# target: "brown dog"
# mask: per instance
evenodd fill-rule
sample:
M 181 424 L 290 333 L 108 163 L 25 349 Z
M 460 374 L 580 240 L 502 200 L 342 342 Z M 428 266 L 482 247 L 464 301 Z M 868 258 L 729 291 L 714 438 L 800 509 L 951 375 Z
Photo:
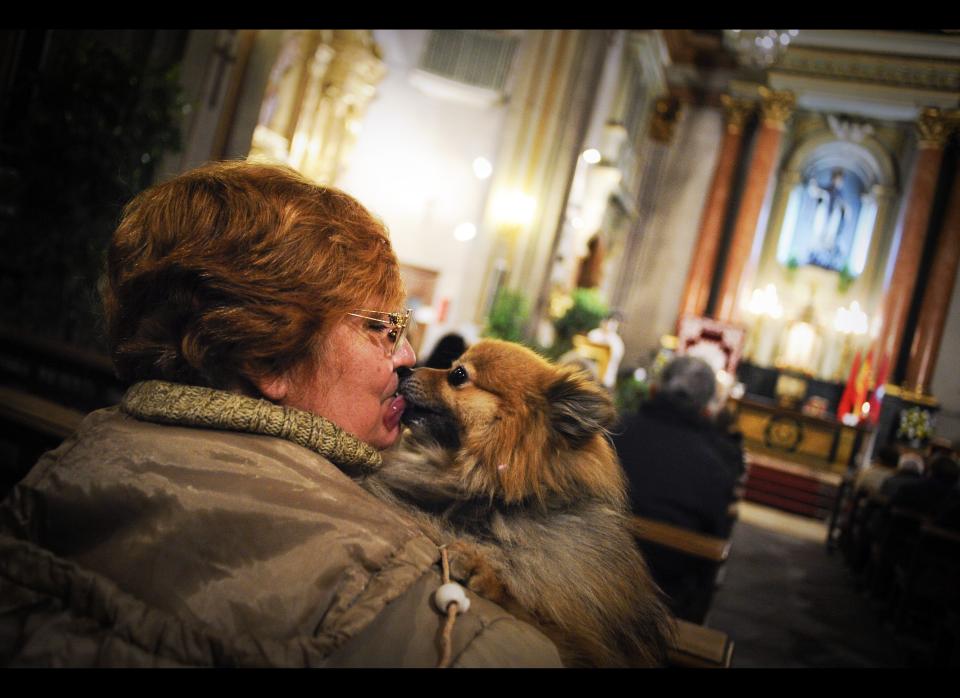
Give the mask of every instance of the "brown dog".
M 383 467 L 363 482 L 372 492 L 414 512 L 437 542 L 450 543 L 452 571 L 473 590 L 537 625 L 555 642 L 567 666 L 656 666 L 663 662 L 672 621 L 628 530 L 622 470 L 605 435 L 616 414 L 608 394 L 581 371 L 553 365 L 521 345 L 485 339 L 468 350 L 449 370 L 419 369 L 403 381 L 400 390 L 408 403 L 403 419 L 410 429 L 401 447 L 386 456 Z

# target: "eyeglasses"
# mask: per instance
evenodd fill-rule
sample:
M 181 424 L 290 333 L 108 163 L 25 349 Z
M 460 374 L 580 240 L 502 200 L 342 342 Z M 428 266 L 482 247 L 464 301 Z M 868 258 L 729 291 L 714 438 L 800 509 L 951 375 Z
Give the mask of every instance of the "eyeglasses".
M 409 308 L 399 312 L 383 312 L 363 309 L 347 313 L 347 315 L 376 322 L 389 329 L 387 336 L 393 344 L 389 355 L 394 355 L 401 345 L 404 339 L 412 312 Z

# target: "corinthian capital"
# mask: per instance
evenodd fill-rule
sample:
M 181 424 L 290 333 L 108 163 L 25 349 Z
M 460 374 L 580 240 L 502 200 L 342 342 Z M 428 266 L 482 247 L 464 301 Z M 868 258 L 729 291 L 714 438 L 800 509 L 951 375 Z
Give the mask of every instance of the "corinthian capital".
M 682 106 L 677 97 L 669 96 L 656 99 L 654 112 L 651 118 L 650 127 L 650 137 L 655 141 L 666 144 L 672 140 L 675 126 L 680 117 Z
M 919 147 L 923 149 L 942 149 L 946 143 L 950 130 L 948 120 L 939 108 L 930 107 L 923 109 L 915 124 L 919 137 Z
M 750 100 L 739 98 L 735 98 L 727 94 L 723 94 L 720 99 L 723 106 L 727 131 L 731 133 L 740 133 L 747 119 L 755 109 L 755 103 Z
M 795 95 L 789 91 L 775 91 L 762 86 L 758 88 L 761 98 L 761 108 L 764 125 L 784 131 L 786 124 L 793 112 L 795 105 Z

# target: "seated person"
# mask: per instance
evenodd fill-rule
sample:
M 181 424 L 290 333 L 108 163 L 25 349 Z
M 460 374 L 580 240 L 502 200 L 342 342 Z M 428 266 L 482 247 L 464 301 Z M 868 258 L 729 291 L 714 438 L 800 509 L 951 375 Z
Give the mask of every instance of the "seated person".
M 904 482 L 895 488 L 887 488 L 887 492 L 881 491 L 889 497 L 889 506 L 904 508 L 926 516 L 934 514 L 946 499 L 956 484 L 960 475 L 960 468 L 952 458 L 940 455 L 932 459 L 927 476 Z M 893 477 L 884 484 L 885 488 Z
M 718 448 L 718 442 L 727 438 L 727 451 L 732 452 L 735 442 L 720 434 L 717 426 L 706 414 L 706 409 L 716 390 L 715 374 L 707 363 L 697 358 L 684 356 L 675 359 L 665 367 L 649 401 L 643 404 L 638 412 L 625 418 L 613 440 L 629 482 L 631 506 L 635 514 L 712 536 L 728 537 L 731 525 L 728 509 L 733 500 L 737 474 L 731 464 L 730 454 Z M 699 605 L 705 582 L 703 562 L 663 548 L 649 548 L 644 551 L 654 577 L 671 599 L 671 609 L 681 618 L 701 622 L 706 609 Z M 742 464 L 742 451 L 738 457 Z
M 938 526 L 955 531 L 960 531 L 960 482 L 949 491 L 937 508 L 933 517 L 934 523 Z
M 442 336 L 437 342 L 428 358 L 422 365 L 428 368 L 445 369 L 449 369 L 453 364 L 467 349 L 467 342 L 460 334 L 454 333 L 449 333 Z
M 442 553 L 410 516 L 365 492 L 351 477 L 382 464 L 382 453 L 399 440 L 405 400 L 396 394 L 400 374 L 414 366 L 400 268 L 385 226 L 347 193 L 317 185 L 289 168 L 240 162 L 210 164 L 146 190 L 127 206 L 109 247 L 103 297 L 112 357 L 120 378 L 131 385 L 120 405 L 91 413 L 64 445 L 46 454 L 0 506 L 0 666 L 225 666 L 432 667 L 440 662 L 443 641 L 453 666 L 561 666 L 557 650 L 540 632 L 480 597 L 440 642 L 441 618 L 430 599 L 442 582 Z
M 909 452 L 901 455 L 898 461 L 896 472 L 885 479 L 879 486 L 879 494 L 889 500 L 906 484 L 917 482 L 921 480 L 924 472 L 924 462 L 922 456 L 916 453 Z
M 878 450 L 875 461 L 859 471 L 856 478 L 855 492 L 862 495 L 869 496 L 879 494 L 880 488 L 885 481 L 894 474 L 899 462 L 900 455 L 895 447 L 887 444 Z

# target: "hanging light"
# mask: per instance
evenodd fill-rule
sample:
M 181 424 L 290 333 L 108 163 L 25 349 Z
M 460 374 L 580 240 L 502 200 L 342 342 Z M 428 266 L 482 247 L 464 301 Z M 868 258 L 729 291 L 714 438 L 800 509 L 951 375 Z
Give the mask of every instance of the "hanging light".
M 474 173 L 477 178 L 483 180 L 489 178 L 492 173 L 493 168 L 491 162 L 482 156 L 478 156 L 472 163 L 472 168 Z
M 724 42 L 737 53 L 740 58 L 741 63 L 762 69 L 766 69 L 774 65 L 790 44 L 799 35 L 799 30 L 738 30 L 724 30 Z
M 602 158 L 600 151 L 595 148 L 589 148 L 582 153 L 582 156 L 585 161 L 590 164 L 596 164 L 600 162 Z

